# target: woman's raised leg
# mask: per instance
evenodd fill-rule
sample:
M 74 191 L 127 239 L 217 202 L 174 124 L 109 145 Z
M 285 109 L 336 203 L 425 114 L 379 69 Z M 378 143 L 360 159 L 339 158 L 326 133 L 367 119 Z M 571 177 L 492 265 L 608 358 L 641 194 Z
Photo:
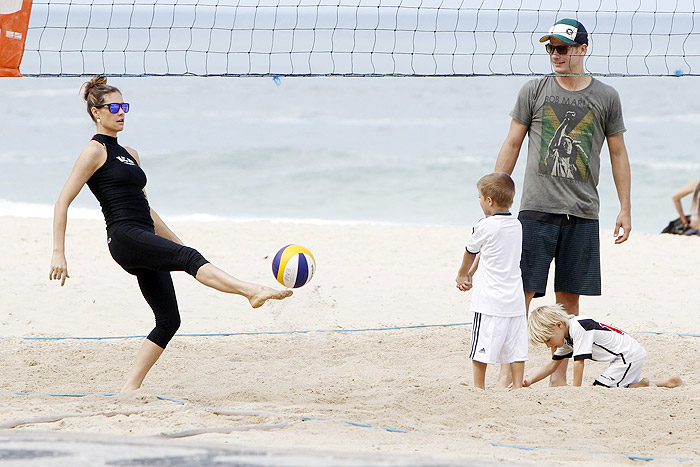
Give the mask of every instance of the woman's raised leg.
M 199 282 L 222 292 L 231 293 L 241 295 L 247 298 L 253 308 L 257 308 L 263 305 L 266 301 L 271 299 L 280 300 L 288 297 L 292 295 L 292 290 L 278 290 L 257 284 L 243 281 L 236 278 L 210 263 L 207 263 L 200 267 L 197 272 L 195 277 Z

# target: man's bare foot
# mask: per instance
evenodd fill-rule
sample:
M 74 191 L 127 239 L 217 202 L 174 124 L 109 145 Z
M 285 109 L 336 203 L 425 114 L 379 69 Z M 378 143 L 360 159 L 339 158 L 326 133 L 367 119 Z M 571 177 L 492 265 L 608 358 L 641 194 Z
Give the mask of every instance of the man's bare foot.
M 550 376 L 550 380 L 549 387 L 560 387 L 567 386 L 567 383 L 565 379 L 561 379 L 551 378 Z
M 258 292 L 250 297 L 249 298 L 250 305 L 254 308 L 258 308 L 262 306 L 266 301 L 271 299 L 276 300 L 280 300 L 288 297 L 292 295 L 293 291 L 288 289 L 282 290 L 278 290 L 274 289 L 264 286 L 259 286 Z
M 499 379 L 497 382 L 495 387 L 498 389 L 507 389 L 511 388 L 512 384 L 512 378 L 508 377 L 510 378 L 503 379 Z
M 496 386 L 497 389 L 505 389 L 510 387 L 512 383 L 512 374 L 510 364 L 501 364 L 499 370 L 499 374 Z

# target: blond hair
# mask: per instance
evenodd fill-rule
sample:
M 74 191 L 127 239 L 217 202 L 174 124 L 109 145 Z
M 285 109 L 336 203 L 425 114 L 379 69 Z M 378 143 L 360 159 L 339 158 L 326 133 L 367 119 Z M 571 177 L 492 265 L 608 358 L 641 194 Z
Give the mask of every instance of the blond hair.
M 103 76 L 97 76 L 86 82 L 81 87 L 81 91 L 83 98 L 86 102 L 87 106 L 87 113 L 94 122 L 95 118 L 91 111 L 92 107 L 95 107 L 104 104 L 104 96 L 113 92 L 120 92 L 118 88 L 107 84 L 107 78 Z
M 531 345 L 543 343 L 550 339 L 554 334 L 555 327 L 557 322 L 568 323 L 569 319 L 575 316 L 567 313 L 561 305 L 557 305 L 541 306 L 532 311 L 529 316 L 528 323 L 528 327 L 529 341 Z
M 477 183 L 477 187 L 479 191 L 484 198 L 489 197 L 500 207 L 508 208 L 512 205 L 515 194 L 515 185 L 512 179 L 507 173 L 501 172 L 495 172 L 483 176 Z

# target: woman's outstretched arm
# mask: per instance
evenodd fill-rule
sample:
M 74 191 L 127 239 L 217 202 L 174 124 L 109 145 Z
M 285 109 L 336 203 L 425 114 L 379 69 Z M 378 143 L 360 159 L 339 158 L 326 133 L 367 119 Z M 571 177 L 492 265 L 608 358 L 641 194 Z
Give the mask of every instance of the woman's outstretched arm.
M 106 150 L 99 143 L 91 141 L 78 158 L 59 196 L 54 208 L 53 233 L 53 253 L 50 268 L 49 280 L 60 280 L 63 287 L 68 274 L 67 263 L 65 256 L 65 237 L 67 222 L 67 210 L 84 185 L 95 172 L 106 160 Z

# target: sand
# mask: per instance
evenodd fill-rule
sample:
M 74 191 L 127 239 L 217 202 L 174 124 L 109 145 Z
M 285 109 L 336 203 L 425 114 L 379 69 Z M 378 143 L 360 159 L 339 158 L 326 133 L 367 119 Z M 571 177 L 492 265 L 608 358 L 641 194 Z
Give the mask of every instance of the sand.
M 217 265 L 240 278 L 275 286 L 269 262 L 279 247 L 299 242 L 313 252 L 319 268 L 313 280 L 287 300 L 252 310 L 245 299 L 205 288 L 185 273 L 174 273 L 183 325 L 139 391 L 124 395 L 102 395 L 118 392 L 142 339 L 77 340 L 35 340 L 26 337 L 144 336 L 153 327 L 153 317 L 136 284 L 109 256 L 102 221 L 70 219 L 67 236 L 67 255 L 70 277 L 64 287 L 48 280 L 51 245 L 51 219 L 0 217 L 0 334 L 3 349 L 0 367 L 0 424 L 39 417 L 65 417 L 55 422 L 22 424 L 11 430 L 112 434 L 137 438 L 202 428 L 281 425 L 285 427 L 196 435 L 172 443 L 199 442 L 425 455 L 456 462 L 474 459 L 561 465 L 632 464 L 631 456 L 650 457 L 659 465 L 686 460 L 700 463 L 700 337 L 677 334 L 700 334 L 700 294 L 696 293 L 700 239 L 674 236 L 634 234 L 624 245 L 614 245 L 612 233 L 602 233 L 603 296 L 581 298 L 581 312 L 628 331 L 649 351 L 643 374 L 653 380 L 678 373 L 686 383 L 681 388 L 603 389 L 589 386 L 605 364 L 587 362 L 583 387 L 548 388 L 545 381 L 517 392 L 493 389 L 498 368 L 488 368 L 486 392 L 473 389 L 468 349 L 471 316 L 468 311 L 470 292 L 460 293 L 453 285 L 469 228 L 360 225 L 323 225 L 268 222 L 167 222 L 179 236 Z M 526 375 L 550 359 L 545 346 L 531 349 Z M 253 415 L 223 415 L 220 410 L 244 410 L 266 412 Z M 552 292 L 532 305 L 553 303 Z M 45 394 L 89 394 L 84 397 L 60 397 Z M 187 336 L 198 333 L 231 335 Z

